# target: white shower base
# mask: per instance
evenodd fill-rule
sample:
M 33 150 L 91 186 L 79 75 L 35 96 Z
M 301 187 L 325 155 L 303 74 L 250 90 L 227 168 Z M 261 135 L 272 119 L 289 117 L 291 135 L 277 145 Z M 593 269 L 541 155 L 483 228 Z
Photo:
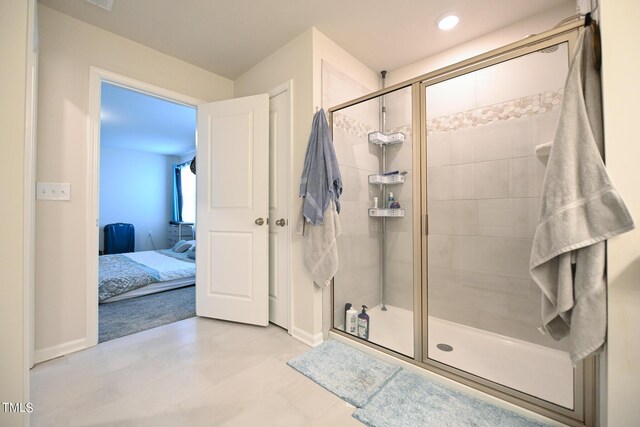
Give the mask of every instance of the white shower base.
M 414 343 L 413 312 L 411 311 L 387 305 L 387 311 L 381 311 L 381 304 L 372 308 L 367 311 L 370 317 L 370 328 L 369 341 L 410 357 L 414 358 Z
M 429 339 L 428 354 L 429 358 L 486 379 L 568 408 L 573 408 L 573 376 L 574 372 L 568 353 L 429 316 L 428 328 Z M 370 321 L 370 334 L 369 341 L 413 358 L 413 312 L 388 305 L 386 311 L 381 311 L 381 305 L 369 309 Z M 442 351 L 435 346 L 441 343 L 454 347 L 452 352 Z
M 573 408 L 573 377 L 574 371 L 568 353 L 531 343 L 440 319 L 430 316 L 428 329 L 429 337 L 428 356 L 432 359 L 517 390 L 568 408 Z M 449 344 L 454 350 L 446 353 L 435 346 L 440 343 Z

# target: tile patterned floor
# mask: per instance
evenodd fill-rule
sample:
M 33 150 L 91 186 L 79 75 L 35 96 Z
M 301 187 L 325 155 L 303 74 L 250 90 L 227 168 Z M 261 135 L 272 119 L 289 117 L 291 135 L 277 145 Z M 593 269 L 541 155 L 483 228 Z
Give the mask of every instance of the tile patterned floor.
M 104 343 L 92 348 L 36 365 L 31 372 L 31 400 L 35 406 L 31 419 L 31 426 L 245 426 L 249 425 L 272 426 L 363 426 L 351 416 L 354 409 L 332 394 L 286 365 L 287 360 L 306 351 L 308 347 L 292 338 L 282 329 L 272 325 L 266 328 L 200 318 L 192 318 Z

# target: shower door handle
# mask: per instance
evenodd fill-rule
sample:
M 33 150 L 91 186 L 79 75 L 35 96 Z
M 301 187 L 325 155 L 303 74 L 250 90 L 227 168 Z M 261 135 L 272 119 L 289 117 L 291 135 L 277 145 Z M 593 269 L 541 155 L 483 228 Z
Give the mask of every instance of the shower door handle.
M 424 234 L 427 235 L 429 234 L 429 227 L 428 214 L 424 214 L 423 219 L 423 224 Z

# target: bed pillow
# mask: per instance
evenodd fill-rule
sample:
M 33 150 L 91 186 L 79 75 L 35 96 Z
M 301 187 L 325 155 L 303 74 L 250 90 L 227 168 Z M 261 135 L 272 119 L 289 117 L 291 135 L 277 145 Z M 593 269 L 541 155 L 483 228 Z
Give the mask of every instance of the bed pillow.
M 196 254 L 195 249 L 191 250 L 190 250 L 187 256 L 190 259 L 195 260 L 196 258 Z
M 186 242 L 192 246 L 189 249 L 189 251 L 195 251 L 196 245 L 196 240 L 190 240 Z
M 191 248 L 191 244 L 184 240 L 180 240 L 180 241 L 176 243 L 172 249 L 174 252 L 181 253 L 186 251 L 190 249 Z

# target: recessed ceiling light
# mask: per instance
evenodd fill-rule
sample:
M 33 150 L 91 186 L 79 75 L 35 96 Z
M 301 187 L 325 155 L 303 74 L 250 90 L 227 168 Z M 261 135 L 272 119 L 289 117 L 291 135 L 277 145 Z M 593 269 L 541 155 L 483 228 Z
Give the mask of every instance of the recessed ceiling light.
M 438 20 L 437 24 L 440 29 L 445 31 L 450 30 L 455 27 L 458 23 L 459 22 L 459 18 L 457 15 L 453 14 L 449 14 L 444 16 Z

